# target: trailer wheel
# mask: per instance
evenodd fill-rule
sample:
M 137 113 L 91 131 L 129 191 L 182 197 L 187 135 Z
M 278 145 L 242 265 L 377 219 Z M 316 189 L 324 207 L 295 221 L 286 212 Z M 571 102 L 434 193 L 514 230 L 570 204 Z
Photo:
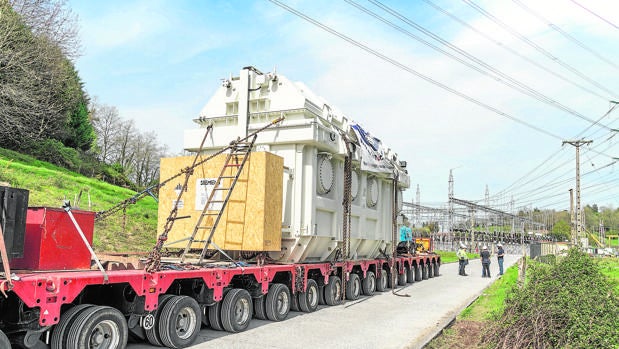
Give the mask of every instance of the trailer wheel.
M 400 286 L 405 286 L 407 283 L 407 272 L 405 269 L 404 272 L 402 274 L 398 274 L 397 278 L 399 287 Z
M 439 261 L 435 261 L 434 264 L 434 276 L 436 277 L 440 276 L 439 271 L 440 267 L 440 263 Z
M 83 311 L 89 308 L 95 306 L 91 304 L 81 304 L 72 307 L 66 311 L 61 315 L 60 320 L 54 327 L 51 338 L 51 349 L 64 349 L 66 346 L 66 339 L 68 334 L 68 330 L 71 326 L 75 320 L 77 315 Z M 5 348 L 4 346 L 0 346 L 0 348 Z M 11 347 L 7 346 L 9 348 Z
M 201 314 L 199 305 L 196 300 L 187 296 L 175 296 L 162 307 L 158 329 L 161 339 L 163 345 L 172 348 L 182 348 L 186 347 L 194 342 L 198 334 L 200 327 L 199 323 Z
M 414 281 L 414 271 L 413 267 L 405 267 L 405 271 L 407 280 L 407 283 L 413 283 Z
M 267 294 L 265 303 L 266 307 L 266 314 L 268 319 L 272 321 L 280 321 L 284 320 L 287 316 L 290 310 L 290 301 L 291 295 L 289 290 L 287 286 L 281 283 L 271 284 L 268 294 Z
M 415 282 L 422 281 L 423 277 L 423 275 L 421 265 L 417 264 L 416 264 L 414 268 L 415 268 Z
M 323 285 L 319 286 L 318 286 L 319 304 L 322 305 L 326 305 L 324 294 L 325 294 L 325 286 Z
M 252 317 L 253 308 L 251 296 L 247 290 L 243 289 L 234 289 L 227 293 L 223 301 L 221 312 L 222 325 L 226 331 L 234 333 L 244 331 L 248 326 Z
M 428 278 L 428 265 L 426 263 L 422 263 L 421 267 L 422 269 L 422 278 L 423 280 L 427 280 Z
M 299 312 L 301 311 L 299 305 L 300 300 L 299 300 L 302 296 L 302 292 L 297 291 L 297 292 L 293 294 L 291 292 L 291 301 L 290 310 L 292 311 Z
M 265 306 L 266 295 L 256 298 L 255 297 L 253 303 L 254 309 L 254 316 L 257 318 L 261 320 L 267 320 L 266 311 L 266 304 Z
M 362 284 L 362 288 L 363 294 L 367 296 L 371 296 L 374 294 L 376 287 L 376 278 L 373 272 L 371 271 L 367 271 L 366 273 L 366 277 L 363 279 Z
M 359 297 L 361 293 L 361 284 L 359 276 L 355 273 L 351 273 L 349 276 L 349 279 L 346 285 L 346 299 L 351 300 L 357 300 Z
M 0 329 L 0 348 L 11 348 L 11 345 L 9 340 L 7 336 Z
M 433 278 L 434 276 L 434 267 L 432 262 L 431 262 L 427 264 L 428 272 L 428 276 L 429 278 Z
M 63 349 L 77 349 L 97 347 L 103 349 L 125 348 L 128 340 L 128 326 L 123 314 L 118 310 L 114 308 L 106 306 L 93 306 L 79 313 L 70 327 L 66 340 L 66 345 Z
M 319 290 L 318 285 L 316 281 L 312 279 L 307 279 L 306 291 L 298 294 L 298 301 L 300 309 L 304 312 L 309 313 L 314 311 L 317 309 L 319 302 Z
M 153 327 L 149 329 L 145 330 L 146 337 L 149 343 L 156 346 L 162 346 L 162 344 L 159 333 L 158 327 L 160 316 L 161 310 L 168 301 L 174 297 L 174 295 L 168 294 L 164 294 L 159 296 L 158 301 L 158 306 L 156 310 L 154 315 L 155 319 Z
M 341 297 L 342 286 L 341 279 L 337 276 L 333 275 L 329 277 L 329 283 L 325 286 L 324 295 L 326 304 L 331 306 L 340 304 L 342 300 Z
M 220 331 L 223 331 L 223 328 L 221 320 L 221 309 L 222 301 L 218 301 L 213 305 L 208 307 L 208 321 L 212 329 Z
M 385 272 L 387 275 L 387 288 L 391 289 L 394 288 L 394 280 L 392 278 L 392 273 L 386 269 L 385 268 Z M 396 282 L 397 284 L 397 279 Z M 396 276 L 397 278 L 397 275 Z
M 208 306 L 204 305 L 201 305 L 201 311 L 202 315 L 201 318 L 202 326 L 206 328 L 207 327 L 209 327 L 208 314 Z
M 376 290 L 380 292 L 384 292 L 387 288 L 388 282 L 387 278 L 388 278 L 387 272 L 383 269 L 377 279 L 376 286 Z

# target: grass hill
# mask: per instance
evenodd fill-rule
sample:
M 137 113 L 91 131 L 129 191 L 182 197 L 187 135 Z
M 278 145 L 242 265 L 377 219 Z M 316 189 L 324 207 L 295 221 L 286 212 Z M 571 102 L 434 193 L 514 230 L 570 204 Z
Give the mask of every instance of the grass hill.
M 109 184 L 102 181 L 84 176 L 16 152 L 0 148 L 0 182 L 8 182 L 10 186 L 29 190 L 29 206 L 33 207 L 38 206 L 61 207 L 64 200 L 70 200 L 73 208 L 92 211 L 103 211 L 134 195 L 134 191 Z M 154 246 L 156 238 L 157 216 L 157 202 L 151 197 L 147 197 L 128 207 L 127 211 L 125 231 L 122 230 L 123 215 L 122 211 L 95 224 L 94 241 L 95 250 L 109 252 L 147 252 Z M 80 195 L 79 203 L 75 202 Z

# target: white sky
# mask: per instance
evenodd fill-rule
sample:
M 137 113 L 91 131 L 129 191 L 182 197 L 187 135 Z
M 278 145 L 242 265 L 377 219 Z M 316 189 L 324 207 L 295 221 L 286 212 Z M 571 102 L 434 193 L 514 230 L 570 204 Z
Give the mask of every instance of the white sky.
M 250 64 L 265 72 L 273 69 L 295 81 L 300 81 L 369 130 L 407 161 L 412 187 L 405 195 L 405 201 L 414 201 L 416 185 L 420 187 L 422 204 L 437 206 L 447 202 L 449 169 L 454 169 L 455 197 L 467 200 L 483 200 L 486 184 L 493 199 L 491 205 L 501 208 L 513 196 L 516 206 L 564 209 L 569 207 L 568 189 L 575 187 L 575 149 L 571 146 L 561 147 L 561 140 L 584 137 L 595 142 L 581 150 L 582 173 L 595 171 L 582 177 L 582 203 L 619 207 L 618 175 L 612 157 L 619 157 L 613 132 L 596 125 L 581 134 L 591 123 L 555 107 L 559 104 L 593 121 L 601 118 L 619 97 L 619 1 L 575 0 L 611 23 L 607 23 L 569 0 L 498 0 L 474 2 L 558 59 L 553 60 L 516 38 L 462 1 L 431 0 L 495 41 L 555 73 L 550 74 L 465 27 L 422 1 L 383 1 L 393 10 L 489 65 L 553 101 L 549 105 L 506 86 L 410 38 L 343 1 L 288 1 L 284 3 L 399 63 L 495 109 L 552 134 L 558 138 L 537 131 L 437 87 L 322 30 L 268 1 L 73 1 L 69 3 L 80 18 L 83 56 L 75 62 L 89 94 L 102 102 L 117 106 L 123 118 L 135 120 L 138 127 L 145 131 L 153 130 L 174 154 L 181 152 L 183 129 L 195 128 L 192 121 L 220 84 L 220 80 Z M 357 3 L 444 50 L 454 52 L 365 0 Z M 572 42 L 518 6 L 520 2 L 593 50 L 601 59 Z M 619 128 L 619 111 L 614 111 L 600 122 L 612 128 Z M 559 65 L 557 60 L 580 72 L 588 81 Z

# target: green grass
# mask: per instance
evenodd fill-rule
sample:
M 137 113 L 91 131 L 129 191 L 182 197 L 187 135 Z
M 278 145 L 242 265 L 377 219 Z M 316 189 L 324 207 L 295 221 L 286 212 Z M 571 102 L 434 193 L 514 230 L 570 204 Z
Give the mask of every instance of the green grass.
M 11 186 L 29 190 L 29 206 L 33 207 L 38 206 L 61 207 L 64 200 L 70 200 L 74 208 L 92 211 L 101 211 L 111 208 L 117 203 L 136 194 L 131 190 L 115 186 L 96 179 L 90 178 L 33 158 L 29 156 L 4 149 L 0 149 L 0 182 L 8 182 Z M 97 251 L 147 251 L 154 245 L 156 237 L 157 215 L 157 203 L 153 198 L 147 197 L 127 208 L 127 223 L 125 231 L 122 230 L 122 211 L 96 224 L 93 245 Z M 79 203 L 74 202 L 81 192 Z
M 456 252 L 450 251 L 442 251 L 438 250 L 440 251 L 433 251 L 441 256 L 441 263 L 451 263 L 459 261 L 456 255 Z M 469 259 L 475 259 L 479 258 L 479 254 L 473 253 L 467 253 Z
M 464 319 L 478 321 L 484 321 L 492 319 L 494 315 L 503 311 L 504 307 L 504 302 L 507 292 L 512 286 L 516 284 L 518 276 L 518 269 L 517 265 L 513 265 L 505 271 L 504 275 L 493 283 L 483 292 L 481 296 L 465 309 L 459 316 L 459 318 Z
M 616 288 L 619 292 L 619 258 L 598 258 L 594 259 L 600 267 L 600 271 L 616 283 Z

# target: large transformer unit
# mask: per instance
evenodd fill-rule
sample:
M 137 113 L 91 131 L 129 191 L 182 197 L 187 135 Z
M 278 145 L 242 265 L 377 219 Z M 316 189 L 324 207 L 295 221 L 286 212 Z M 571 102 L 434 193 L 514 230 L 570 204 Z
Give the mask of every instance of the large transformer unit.
M 204 107 L 195 121 L 201 128 L 185 131 L 184 148 L 189 151 L 198 151 L 207 126 L 212 124 L 213 132 L 202 149 L 207 154 L 216 151 L 238 137 L 242 137 L 281 116 L 286 118 L 277 125 L 261 132 L 256 142 L 256 150 L 273 153 L 283 158 L 283 197 L 281 231 L 281 251 L 270 251 L 270 257 L 281 262 L 323 261 L 334 259 L 342 240 L 344 184 L 344 160 L 348 148 L 352 154 L 351 217 L 350 252 L 348 258 L 375 258 L 383 251 L 391 251 L 393 206 L 398 201 L 397 211 L 401 209 L 401 191 L 409 187 L 409 179 L 404 162 L 399 161 L 396 154 L 356 123 L 312 92 L 302 83 L 294 82 L 276 73 L 265 74 L 252 67 L 241 69 L 240 75 L 223 81 L 222 85 Z M 394 180 L 397 184 L 397 194 L 394 196 Z

